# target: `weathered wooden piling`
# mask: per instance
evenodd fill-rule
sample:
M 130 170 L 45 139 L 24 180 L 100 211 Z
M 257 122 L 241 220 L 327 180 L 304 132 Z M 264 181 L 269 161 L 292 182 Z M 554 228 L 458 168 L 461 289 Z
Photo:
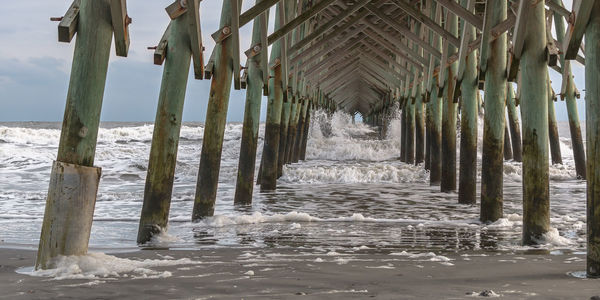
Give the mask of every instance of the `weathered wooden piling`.
M 400 161 L 405 162 L 406 162 L 406 148 L 407 126 L 407 122 L 406 101 L 404 97 L 402 97 L 400 101 L 402 107 L 400 107 L 401 111 L 401 127 L 400 148 Z
M 549 139 L 552 164 L 562 164 L 562 159 L 560 147 L 560 141 L 558 131 L 558 127 L 555 112 L 555 106 L 554 102 L 555 96 L 551 86 L 551 82 L 549 79 L 549 75 L 547 75 L 547 86 L 548 116 Z
M 155 121 L 144 193 L 144 198 L 139 225 L 137 240 L 138 245 L 151 240 L 152 236 L 161 232 L 167 228 L 173 186 L 184 103 L 192 53 L 188 32 L 188 17 L 192 17 L 192 13 L 186 13 L 171 22 L 166 32 L 167 40 L 165 64 L 159 96 L 158 106 Z
M 254 182 L 256 158 L 260 121 L 260 112 L 265 84 L 264 80 L 265 74 L 268 70 L 263 69 L 267 64 L 263 61 L 267 56 L 268 48 L 263 44 L 265 40 L 268 20 L 268 10 L 254 20 L 252 38 L 252 51 L 248 57 L 247 82 L 244 118 L 237 175 L 236 188 L 234 199 L 234 203 L 239 204 L 248 204 L 252 202 L 252 198 L 254 187 Z M 265 0 L 256 0 L 257 4 Z
M 482 44 L 482 51 L 480 67 L 485 76 L 484 93 L 484 120 L 482 148 L 481 195 L 481 202 L 480 221 L 485 222 L 494 222 L 503 216 L 503 160 L 505 107 L 507 82 L 506 73 L 507 59 L 506 54 L 507 34 L 503 33 L 492 41 L 485 39 L 481 42 L 490 44 Z M 486 36 L 493 27 L 507 19 L 507 1 L 502 1 L 487 2 L 490 7 L 486 7 L 486 22 L 484 26 L 484 36 Z
M 424 107 L 423 98 L 422 85 L 423 84 L 419 83 L 417 89 L 417 93 L 414 106 L 415 106 L 415 164 L 417 165 L 423 163 L 425 158 L 425 122 Z
M 465 64 L 460 86 L 461 96 L 460 158 L 459 171 L 459 187 L 458 202 L 464 204 L 476 204 L 477 166 L 477 144 L 478 122 L 478 112 L 477 93 L 479 93 L 478 87 L 477 66 L 477 53 L 476 51 L 466 54 L 466 60 L 458 63 Z M 476 31 L 474 26 L 463 21 L 462 31 L 463 39 L 467 39 L 462 45 L 466 45 L 476 39 Z M 463 6 L 467 7 L 467 1 L 462 0 Z
M 441 179 L 440 188 L 441 192 L 450 192 L 456 190 L 456 174 L 457 170 L 456 165 L 456 153 L 457 105 L 454 101 L 454 86 L 456 78 L 458 63 L 454 62 L 445 69 L 442 65 L 440 70 L 445 72 L 444 79 L 442 114 L 442 140 L 441 155 L 442 159 L 441 164 Z M 447 14 L 446 25 L 448 32 L 454 36 L 458 36 L 458 19 L 456 15 L 450 13 Z M 454 45 L 447 43 L 448 45 L 442 50 L 448 53 L 454 53 L 458 50 Z
M 441 181 L 442 171 L 442 111 L 443 99 L 439 93 L 438 84 L 433 82 L 429 82 L 428 89 L 430 93 L 429 100 L 431 111 L 432 124 L 431 129 L 430 162 L 430 185 L 439 185 Z M 433 48 L 440 52 L 442 51 L 442 39 L 440 35 L 434 35 L 430 38 Z M 441 10 L 442 8 L 438 5 L 432 5 L 431 7 L 430 18 L 434 19 L 441 27 L 441 18 L 437 19 L 435 18 L 436 14 L 436 8 Z M 436 61 L 438 61 L 431 53 L 429 56 L 430 61 L 430 65 L 435 65 Z M 440 66 L 440 76 L 443 72 Z M 437 82 L 436 78 L 430 79 Z M 441 17 L 441 12 L 438 13 Z
M 305 120 L 303 128 L 303 132 L 299 153 L 299 160 L 306 160 L 306 155 L 307 143 L 309 134 L 312 110 L 310 104 L 308 104 L 307 107 L 305 115 Z M 312 100 L 308 100 L 306 101 L 310 101 Z
M 110 0 L 81 0 L 76 10 L 78 20 L 75 26 L 77 34 L 65 110 L 57 156 L 52 168 L 49 187 L 36 262 L 36 269 L 45 269 L 53 267 L 53 259 L 58 256 L 83 255 L 87 253 L 101 169 L 94 166 L 94 162 L 100 118 L 113 34 L 112 18 Z
M 508 161 L 509 160 L 513 159 L 513 156 L 511 144 L 510 133 L 508 127 L 508 125 L 505 117 L 505 121 L 504 140 L 504 159 Z
M 426 100 L 425 107 L 425 156 L 424 161 L 425 159 L 424 166 L 425 170 L 430 170 L 431 162 L 431 153 L 432 131 L 433 123 L 431 103 Z
M 586 157 L 582 137 L 576 100 L 577 91 L 573 77 L 570 61 L 564 59 L 564 52 L 561 52 L 561 70 L 563 74 L 563 80 L 561 92 L 561 99 L 565 100 L 567 109 L 573 154 L 576 168 L 577 176 L 582 179 L 586 179 Z M 557 39 L 559 44 L 564 44 L 565 28 L 564 19 L 562 15 L 555 13 L 554 18 L 555 30 L 557 34 Z M 562 6 L 562 0 L 552 0 L 555 4 Z
M 214 66 L 208 102 L 198 176 L 195 197 L 192 220 L 197 221 L 205 217 L 213 215 L 216 199 L 223 142 L 228 107 L 233 73 L 233 56 L 240 53 L 234 53 L 234 39 L 238 38 L 232 31 L 233 20 L 232 15 L 232 1 L 223 1 L 219 33 L 216 34 L 217 40 L 214 50 Z
M 269 95 L 267 105 L 267 113 L 265 129 L 265 136 L 263 149 L 261 183 L 261 191 L 275 190 L 278 170 L 278 158 L 280 141 L 281 115 L 284 95 L 282 61 L 282 47 L 285 47 L 284 37 L 273 44 L 270 56 L 271 76 L 269 82 Z M 275 31 L 285 24 L 280 12 L 275 15 Z M 276 10 L 279 11 L 283 9 L 282 4 L 278 2 Z
M 283 165 L 285 164 L 286 150 L 288 138 L 288 133 L 292 106 L 291 99 L 288 99 L 287 92 L 285 89 L 283 92 L 284 94 L 281 115 L 280 134 L 278 151 L 277 178 L 281 177 L 283 173 Z
M 516 105 L 514 89 L 511 83 L 507 83 L 507 100 L 506 98 L 508 117 L 508 121 L 510 132 L 511 144 L 512 148 L 513 160 L 517 162 L 522 162 L 522 156 L 521 133 L 521 128 L 517 110 Z
M 547 68 L 546 55 L 545 12 L 544 3 L 531 0 L 526 0 L 525 5 L 529 4 L 529 14 L 520 17 L 528 19 L 524 32 L 522 53 L 520 59 L 521 81 L 521 97 L 520 102 L 523 126 L 523 163 L 522 167 L 523 187 L 523 243 L 527 245 L 538 243 L 542 237 L 550 228 L 549 193 L 548 118 L 547 84 L 546 80 Z
M 290 116 L 290 121 L 288 127 L 288 131 L 286 145 L 285 149 L 284 164 L 291 162 L 291 154 L 293 151 L 294 142 L 297 131 L 298 111 L 298 100 L 294 97 L 292 100 L 292 104 Z
M 587 273 L 588 277 L 600 277 L 600 130 L 600 20 L 600 2 L 595 0 L 585 32 L 585 42 L 586 64 L 585 73 L 586 93 L 585 97 L 586 103 L 586 127 L 587 153 L 588 155 L 587 166 Z
M 409 164 L 414 164 L 415 160 L 415 106 L 410 98 L 408 98 L 405 108 L 406 110 L 406 139 L 405 141 L 406 145 L 405 158 L 405 162 Z

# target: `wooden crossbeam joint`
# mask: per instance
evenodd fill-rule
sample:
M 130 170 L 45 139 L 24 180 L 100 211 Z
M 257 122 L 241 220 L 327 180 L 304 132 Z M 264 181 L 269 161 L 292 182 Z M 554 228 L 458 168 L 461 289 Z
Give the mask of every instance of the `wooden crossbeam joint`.
M 128 26 L 132 23 L 132 19 L 128 16 L 127 11 L 127 7 L 126 0 L 111 0 L 110 2 L 112 23 L 114 35 L 115 43 L 115 48 L 117 56 L 127 57 L 130 43 L 129 31 Z
M 191 46 L 195 79 L 202 80 L 204 77 L 204 59 L 203 52 L 204 48 L 202 44 L 201 24 L 200 19 L 200 14 L 199 10 L 200 6 L 200 0 L 187 0 L 187 6 L 189 11 L 192 15 L 188 15 L 188 32 Z
M 167 13 L 171 19 L 172 20 L 176 19 L 182 15 L 186 12 L 187 12 L 187 0 L 174 0 L 176 1 L 167 7 L 165 9 Z
M 576 58 L 585 32 L 587 27 L 595 0 L 574 0 L 571 15 L 568 21 L 568 27 L 564 39 L 563 50 L 566 60 L 571 60 Z
M 74 36 L 77 30 L 79 17 L 80 5 L 81 0 L 75 0 L 67 11 L 63 17 L 55 18 L 51 18 L 52 21 L 60 21 L 58 28 L 58 41 L 61 42 L 70 43 Z

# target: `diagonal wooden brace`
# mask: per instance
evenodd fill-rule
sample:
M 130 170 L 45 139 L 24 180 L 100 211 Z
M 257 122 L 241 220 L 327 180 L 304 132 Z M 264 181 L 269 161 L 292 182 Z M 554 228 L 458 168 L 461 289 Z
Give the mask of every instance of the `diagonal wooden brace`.
M 188 16 L 188 33 L 189 35 L 192 53 L 194 70 L 195 79 L 203 80 L 204 76 L 204 64 L 202 38 L 201 31 L 200 14 L 199 12 L 200 0 L 188 0 L 187 3 L 188 8 L 188 12 L 192 14 Z
M 130 40 L 128 27 L 131 22 L 131 18 L 127 14 L 127 7 L 126 0 L 110 0 L 111 13 L 114 36 L 115 42 L 115 48 L 117 56 L 127 57 L 130 43 Z
M 78 25 L 79 15 L 80 0 L 75 0 L 62 18 L 58 26 L 58 41 L 61 42 L 70 43 L 74 36 L 77 30 Z

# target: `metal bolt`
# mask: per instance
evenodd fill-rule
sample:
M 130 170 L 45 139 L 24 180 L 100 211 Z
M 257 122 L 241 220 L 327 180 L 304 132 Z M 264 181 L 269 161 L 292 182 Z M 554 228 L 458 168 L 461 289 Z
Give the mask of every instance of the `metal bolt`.
M 187 1 L 185 0 L 180 0 L 179 2 L 181 7 L 186 8 L 187 6 Z
M 259 52 L 261 51 L 261 47 L 260 45 L 256 45 L 253 47 L 253 51 L 255 52 Z
M 63 20 L 63 17 L 51 17 L 50 20 L 53 21 L 57 21 L 59 22 Z
M 229 34 L 230 34 L 231 30 L 228 26 L 227 26 L 223 28 L 222 33 L 226 35 Z
M 131 18 L 127 15 L 125 18 L 125 26 L 127 26 L 131 24 L 132 24 L 132 18 Z
M 152 47 L 147 47 L 148 50 L 156 50 L 158 46 L 150 46 Z

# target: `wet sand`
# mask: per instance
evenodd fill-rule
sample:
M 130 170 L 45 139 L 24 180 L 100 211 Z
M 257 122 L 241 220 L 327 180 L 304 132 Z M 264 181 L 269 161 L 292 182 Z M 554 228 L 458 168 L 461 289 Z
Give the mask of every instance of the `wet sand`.
M 272 299 L 461 299 L 488 298 L 479 294 L 488 290 L 493 291 L 492 297 L 504 299 L 589 299 L 600 294 L 600 280 L 581 279 L 570 276 L 568 272 L 585 270 L 585 256 L 580 254 L 547 255 L 520 253 L 486 253 L 481 251 L 474 253 L 444 254 L 450 261 L 428 261 L 426 257 L 420 261 L 372 249 L 362 249 L 347 253 L 335 253 L 296 248 L 277 249 L 273 248 L 228 248 L 189 251 L 147 250 L 125 253 L 114 253 L 117 257 L 133 259 L 170 259 L 189 258 L 198 264 L 152 268 L 158 271 L 166 270 L 172 273 L 171 277 L 150 279 L 114 278 L 54 280 L 49 278 L 22 275 L 15 272 L 17 268 L 33 266 L 36 253 L 28 250 L 0 249 L 0 299 L 7 299 Z

